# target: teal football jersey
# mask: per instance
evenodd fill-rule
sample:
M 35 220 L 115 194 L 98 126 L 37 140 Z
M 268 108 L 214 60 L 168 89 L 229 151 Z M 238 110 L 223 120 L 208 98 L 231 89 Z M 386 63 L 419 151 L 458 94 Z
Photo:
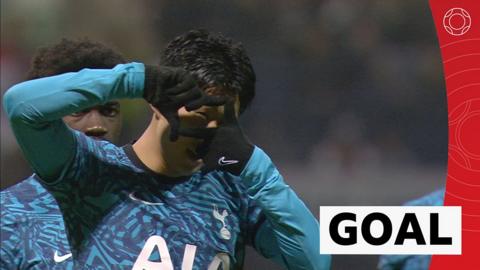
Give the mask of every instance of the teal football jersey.
M 431 255 L 381 255 L 379 261 L 378 268 L 382 270 L 392 270 L 396 269 L 403 270 L 427 270 L 429 267 L 431 259 Z M 445 188 L 437 190 L 420 198 L 405 203 L 405 205 L 410 206 L 439 206 L 443 205 L 444 200 Z
M 12 251 L 19 242 L 31 248 L 21 250 L 22 259 L 15 261 L 15 252 L 1 254 L 12 258 L 12 269 L 25 262 L 33 269 L 51 269 L 60 264 L 64 270 L 69 265 L 87 269 L 184 269 L 225 269 L 238 269 L 242 266 L 245 245 L 250 243 L 259 224 L 261 211 L 246 195 L 245 188 L 238 177 L 218 171 L 206 174 L 198 173 L 188 177 L 174 179 L 156 174 L 143 165 L 136 156 L 131 146 L 118 147 L 107 142 L 98 141 L 76 132 L 78 145 L 73 167 L 61 181 L 47 186 L 48 192 L 34 176 L 2 193 L 2 245 L 9 245 Z
M 143 97 L 146 66 L 140 63 L 120 64 L 112 69 L 89 69 L 20 83 L 10 88 L 4 96 L 3 103 L 19 145 L 34 170 L 44 181 L 33 177 L 2 193 L 2 226 L 1 267 L 5 269 L 183 269 L 238 269 L 242 267 L 245 245 L 252 244 L 264 257 L 274 260 L 289 269 L 330 269 L 330 255 L 319 255 L 319 237 L 318 222 L 305 205 L 285 182 L 271 160 L 258 146 L 239 177 L 220 171 L 213 171 L 207 174 L 198 173 L 182 178 L 169 178 L 155 173 L 142 164 L 130 145 L 119 147 L 107 142 L 95 140 L 67 127 L 61 117 L 85 108 L 117 99 Z

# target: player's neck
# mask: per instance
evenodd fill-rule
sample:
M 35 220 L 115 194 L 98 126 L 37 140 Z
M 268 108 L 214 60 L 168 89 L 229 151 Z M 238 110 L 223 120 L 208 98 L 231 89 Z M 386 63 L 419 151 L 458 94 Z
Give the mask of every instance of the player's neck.
M 167 164 L 165 161 L 160 140 L 156 134 L 154 125 L 150 124 L 142 135 L 133 145 L 133 149 L 135 153 L 142 163 L 150 169 L 156 173 L 168 176 L 174 177 L 178 176 L 165 165 Z

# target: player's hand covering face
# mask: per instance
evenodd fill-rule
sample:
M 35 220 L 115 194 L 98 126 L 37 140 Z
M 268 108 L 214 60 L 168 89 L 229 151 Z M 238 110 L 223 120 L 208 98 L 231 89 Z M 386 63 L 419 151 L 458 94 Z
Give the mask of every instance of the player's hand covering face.
M 187 111 L 192 111 L 204 106 L 217 106 L 225 104 L 227 97 L 217 96 L 210 96 L 203 92 L 198 86 L 193 76 L 183 69 L 171 67 L 161 66 L 157 67 L 153 66 L 146 66 L 144 98 L 151 104 L 156 107 L 169 123 L 171 128 L 170 135 L 170 140 L 175 142 L 178 138 L 178 130 L 180 126 L 178 111 L 181 107 L 185 107 Z
M 217 169 L 226 171 L 238 175 L 240 174 L 248 161 L 253 151 L 254 147 L 245 136 L 238 122 L 235 110 L 234 101 L 228 101 L 225 107 L 223 121 L 218 127 L 190 128 L 180 128 L 179 135 L 201 139 L 204 141 L 196 148 L 197 157 L 203 159 L 204 165 L 203 171 L 208 172 Z

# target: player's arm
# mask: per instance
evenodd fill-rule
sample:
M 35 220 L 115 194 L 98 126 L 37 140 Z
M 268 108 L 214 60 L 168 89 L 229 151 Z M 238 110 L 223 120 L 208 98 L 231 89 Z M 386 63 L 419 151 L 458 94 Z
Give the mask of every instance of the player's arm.
M 195 109 L 205 105 L 218 105 L 223 104 L 225 99 L 207 96 L 197 87 L 193 76 L 182 69 L 162 66 L 146 66 L 140 63 L 120 64 L 112 69 L 85 69 L 81 71 L 24 82 L 16 85 L 9 89 L 4 97 L 4 106 L 7 112 L 13 131 L 24 154 L 36 173 L 45 181 L 51 182 L 61 178 L 71 163 L 75 155 L 76 141 L 74 134 L 60 119 L 64 116 L 95 105 L 105 103 L 113 99 L 132 98 L 143 98 L 161 111 L 170 123 L 172 127 L 171 138 L 176 140 L 176 129 L 179 125 L 177 110 L 184 105 L 191 109 Z
M 427 255 L 381 255 L 379 258 L 378 269 L 382 270 L 395 269 L 427 269 L 430 264 L 431 256 Z M 444 202 L 445 188 L 442 188 L 419 198 L 407 202 L 403 205 L 410 206 L 442 206 Z
M 142 97 L 144 85 L 144 65 L 139 63 L 131 63 L 119 65 L 112 69 L 85 69 L 78 72 L 70 73 L 23 82 L 13 86 L 5 93 L 3 102 L 14 134 L 26 158 L 36 173 L 45 181 L 54 181 L 60 178 L 74 157 L 76 149 L 76 143 L 74 133 L 60 120 L 64 116 L 98 104 L 104 103 L 114 99 Z
M 248 195 L 262 211 L 266 218 L 256 231 L 254 238 L 254 246 L 261 254 L 282 264 L 288 269 L 329 269 L 331 260 L 330 255 L 319 255 L 319 225 L 316 219 L 302 201 L 288 185 L 284 182 L 283 178 L 266 153 L 256 146 L 252 155 L 240 176 L 246 185 Z
M 317 221 L 305 205 L 288 185 L 284 182 L 282 177 L 268 156 L 259 148 L 251 144 L 244 135 L 238 123 L 234 110 L 234 102 L 228 102 L 225 107 L 225 114 L 223 123 L 217 128 L 187 128 L 179 130 L 181 135 L 204 139 L 204 145 L 200 145 L 198 152 L 205 151 L 203 158 L 205 164 L 204 171 L 221 170 L 229 172 L 240 177 L 246 185 L 248 195 L 262 211 L 267 219 L 256 231 L 255 240 L 255 247 L 264 256 L 276 260 L 289 269 L 329 269 L 331 259 L 329 255 L 319 255 L 319 226 Z M 222 163 L 225 158 L 233 162 Z

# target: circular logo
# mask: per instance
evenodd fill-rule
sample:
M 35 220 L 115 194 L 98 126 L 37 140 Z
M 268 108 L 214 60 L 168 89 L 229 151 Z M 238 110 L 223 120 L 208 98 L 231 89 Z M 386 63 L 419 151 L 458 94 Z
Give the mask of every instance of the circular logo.
M 471 23 L 471 18 L 468 12 L 461 8 L 452 8 L 445 13 L 443 20 L 443 24 L 446 31 L 450 34 L 455 36 L 459 36 L 464 34 L 470 29 Z

